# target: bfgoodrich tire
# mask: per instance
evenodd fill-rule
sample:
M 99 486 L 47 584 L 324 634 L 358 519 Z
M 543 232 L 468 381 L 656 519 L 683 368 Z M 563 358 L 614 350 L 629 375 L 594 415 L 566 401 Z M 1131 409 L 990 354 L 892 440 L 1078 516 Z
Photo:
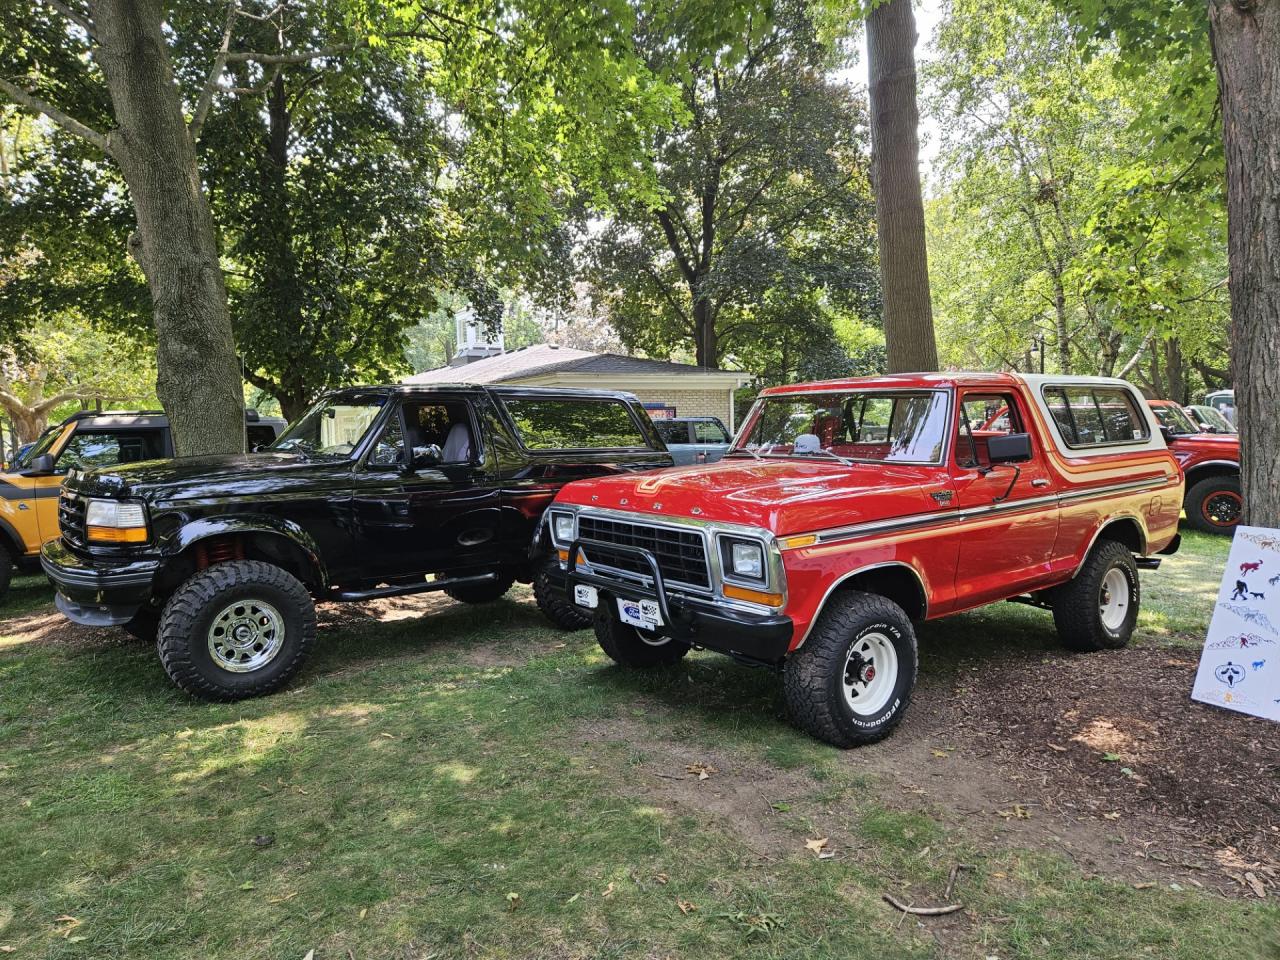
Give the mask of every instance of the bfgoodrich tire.
M 156 646 L 163 666 L 174 683 L 192 695 L 206 700 L 231 701 L 262 695 L 281 688 L 298 672 L 314 640 L 316 622 L 313 602 L 305 587 L 285 570 L 268 563 L 247 560 L 217 564 L 192 576 L 171 596 L 160 617 Z
M 1096 543 L 1076 577 L 1055 591 L 1052 598 L 1054 620 L 1062 644 L 1069 649 L 1080 652 L 1093 652 L 1105 649 L 1118 649 L 1127 645 L 1136 625 L 1140 604 L 1140 587 L 1137 565 L 1129 548 L 1115 541 L 1101 540 Z
M 918 661 L 916 637 L 910 619 L 898 605 L 881 596 L 851 590 L 832 597 L 802 647 L 784 662 L 783 689 L 794 723 L 813 737 L 844 749 L 864 745 L 884 739 L 900 721 L 908 708 L 916 680 Z
M 1185 496 L 1184 505 L 1188 523 L 1195 528 L 1208 533 L 1230 535 L 1238 524 L 1242 513 L 1243 501 L 1239 477 L 1223 476 L 1213 476 L 1200 481 L 1192 486 Z
M 14 564 L 9 551 L 5 546 L 0 545 L 0 604 L 6 600 L 14 570 Z
M 470 604 L 481 604 L 495 601 L 499 599 L 509 591 L 514 581 L 513 576 L 499 576 L 496 580 L 471 584 L 466 584 L 445 588 L 444 593 L 451 598 L 457 601 Z
M 592 625 L 592 613 L 577 606 L 553 583 L 552 575 L 558 568 L 558 561 L 554 556 L 538 561 L 533 578 L 533 591 L 538 608 L 554 625 L 564 630 L 572 631 L 583 630 Z
M 622 667 L 645 668 L 673 665 L 688 654 L 690 648 L 689 644 L 624 624 L 602 603 L 594 619 L 595 634 L 599 645 L 608 656 Z

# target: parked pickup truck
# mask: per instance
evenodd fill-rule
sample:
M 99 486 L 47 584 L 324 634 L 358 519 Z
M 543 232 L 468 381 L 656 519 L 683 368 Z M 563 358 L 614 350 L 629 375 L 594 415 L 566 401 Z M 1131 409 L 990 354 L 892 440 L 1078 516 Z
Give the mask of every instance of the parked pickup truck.
M 1177 549 L 1183 478 L 1149 409 L 1131 385 L 1119 380 L 989 374 L 888 376 L 773 388 L 759 396 L 726 458 L 717 464 L 570 484 L 562 490 L 543 521 L 559 556 L 558 589 L 593 617 L 598 644 L 619 665 L 643 667 L 675 663 L 695 646 L 717 650 L 750 664 L 778 668 L 794 721 L 813 736 L 843 748 L 886 737 L 907 709 L 917 675 L 915 621 L 933 619 L 1001 600 L 1018 600 L 1051 610 L 1061 639 L 1070 650 L 1089 651 L 1125 646 L 1137 620 L 1140 596 L 1138 569 Z
M 1231 534 L 1240 521 L 1243 505 L 1240 477 L 1240 436 L 1234 433 L 1208 433 L 1201 430 L 1178 404 L 1167 400 L 1150 400 L 1149 404 L 1159 420 L 1171 452 L 1182 468 L 1185 480 L 1184 506 L 1187 522 L 1199 530 L 1210 533 Z
M 547 588 L 542 573 L 556 561 L 531 549 L 542 513 L 562 485 L 572 480 L 669 466 L 672 461 L 642 407 L 631 394 L 546 388 L 443 386 L 354 388 L 328 394 L 263 453 L 148 463 L 67 474 L 59 505 L 61 537 L 44 545 L 41 564 L 57 589 L 56 605 L 71 621 L 92 626 L 121 625 L 138 636 L 155 636 L 161 662 L 173 682 L 196 697 L 231 701 L 276 690 L 296 674 L 314 640 L 316 600 L 355 601 L 439 590 L 466 604 L 496 600 L 517 580 L 533 581 L 539 605 L 552 621 L 568 629 L 588 626 L 590 617 Z

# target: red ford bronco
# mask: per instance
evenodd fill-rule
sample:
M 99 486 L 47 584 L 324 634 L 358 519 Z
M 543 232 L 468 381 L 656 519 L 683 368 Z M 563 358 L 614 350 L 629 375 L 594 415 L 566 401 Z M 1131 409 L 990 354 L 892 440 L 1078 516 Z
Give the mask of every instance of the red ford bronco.
M 1238 434 L 1214 434 L 1204 432 L 1178 404 L 1165 400 L 1150 400 L 1149 404 L 1161 425 L 1171 452 L 1182 468 L 1186 486 L 1184 506 L 1188 523 L 1200 530 L 1210 533 L 1231 534 L 1240 521 L 1243 505 L 1240 478 L 1240 439 Z
M 590 609 L 600 647 L 618 664 L 641 667 L 674 663 L 694 647 L 718 650 L 747 663 L 780 668 L 786 697 L 796 723 L 815 737 L 843 748 L 885 738 L 906 711 L 916 678 L 917 650 L 913 621 L 933 619 L 1000 600 L 1016 600 L 1051 609 L 1063 644 L 1080 652 L 1122 647 L 1135 629 L 1140 597 L 1138 566 L 1158 567 L 1156 555 L 1175 552 L 1184 481 L 1151 411 L 1133 387 L 1121 380 L 998 374 L 930 374 L 854 379 L 768 389 L 759 397 L 723 462 L 568 484 L 543 519 L 560 559 L 559 589 L 580 608 Z

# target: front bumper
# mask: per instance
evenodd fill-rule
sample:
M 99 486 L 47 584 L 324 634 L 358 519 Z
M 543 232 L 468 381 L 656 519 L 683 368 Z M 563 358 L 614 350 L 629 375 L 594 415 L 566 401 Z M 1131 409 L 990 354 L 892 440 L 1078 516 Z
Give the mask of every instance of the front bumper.
M 54 603 L 66 617 L 76 623 L 89 626 L 111 626 L 127 623 L 150 598 L 154 577 L 159 565 L 159 560 L 139 560 L 116 566 L 96 565 L 70 551 L 61 540 L 53 540 L 43 546 L 40 559 L 42 568 L 57 591 Z
M 791 618 L 779 613 L 750 612 L 705 599 L 667 592 L 656 558 L 643 548 L 624 548 L 616 544 L 597 544 L 615 552 L 624 549 L 645 561 L 652 572 L 644 581 L 625 579 L 578 566 L 577 561 L 582 549 L 592 547 L 592 540 L 578 540 L 570 548 L 567 567 L 560 570 L 558 586 L 572 603 L 575 584 L 589 585 L 599 590 L 600 608 L 617 618 L 615 598 L 657 601 L 665 625 L 658 632 L 700 647 L 711 649 L 750 663 L 774 665 L 781 663 L 789 650 L 794 632 Z

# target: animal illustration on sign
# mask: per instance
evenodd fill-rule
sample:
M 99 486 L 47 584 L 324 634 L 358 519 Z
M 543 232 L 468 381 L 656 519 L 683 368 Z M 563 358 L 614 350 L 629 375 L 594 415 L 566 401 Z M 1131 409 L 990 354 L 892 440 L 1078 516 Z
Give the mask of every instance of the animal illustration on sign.
M 1230 688 L 1233 688 L 1245 679 L 1247 675 L 1243 667 L 1233 662 L 1229 661 L 1219 666 L 1215 671 L 1215 677 L 1221 682 Z
M 1223 602 L 1221 607 L 1239 617 L 1243 620 L 1266 629 L 1275 636 L 1280 634 L 1270 622 L 1263 610 L 1242 605 Z
M 1255 599 L 1265 599 L 1265 593 L 1261 592 L 1254 592 L 1250 591 L 1250 596 Z
M 1240 564 L 1240 573 L 1245 574 L 1255 572 L 1259 570 L 1262 565 L 1262 561 L 1256 561 L 1254 562 L 1248 562 Z
M 1242 530 L 1238 534 L 1238 539 L 1251 543 L 1261 548 L 1276 551 L 1280 551 L 1280 538 L 1266 534 L 1254 533 L 1256 532 Z
M 1260 660 L 1252 662 L 1252 669 L 1255 671 L 1261 670 L 1265 666 L 1266 662 L 1265 660 Z
M 1269 585 L 1273 586 L 1280 585 L 1280 573 L 1268 580 Z

